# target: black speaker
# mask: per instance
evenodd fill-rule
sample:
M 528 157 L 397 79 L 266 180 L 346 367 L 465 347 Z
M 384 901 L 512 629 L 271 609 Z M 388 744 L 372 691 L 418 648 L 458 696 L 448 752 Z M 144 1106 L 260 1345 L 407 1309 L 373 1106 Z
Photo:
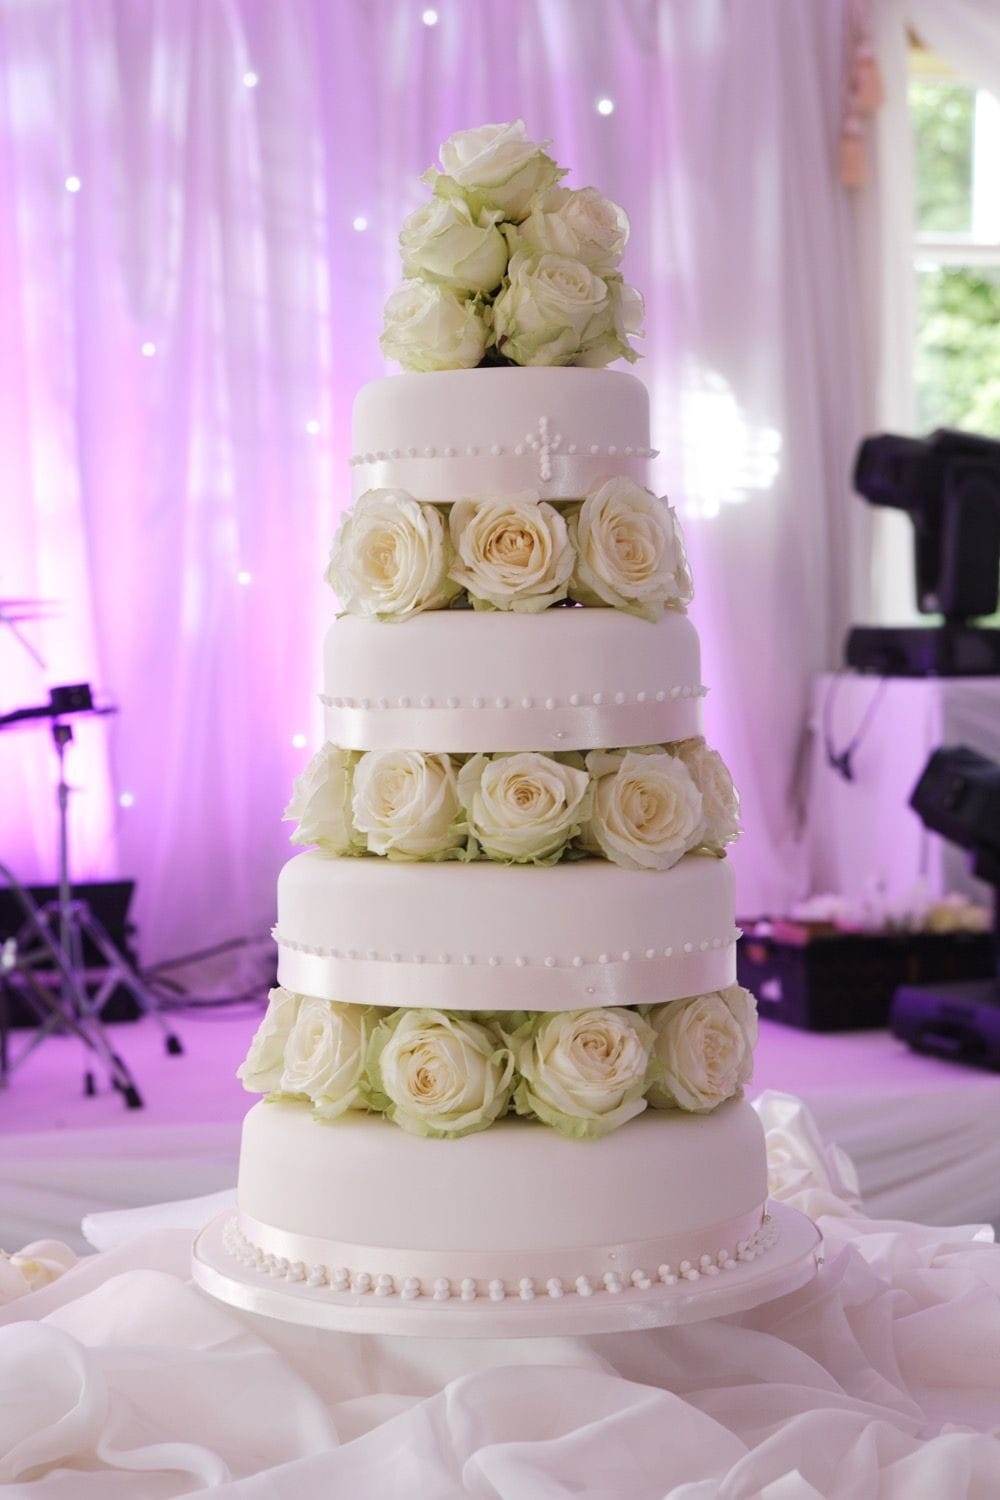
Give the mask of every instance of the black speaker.
M 86 902 L 94 916 L 107 932 L 111 940 L 133 967 L 137 966 L 137 958 L 132 943 L 136 929 L 127 917 L 134 891 L 134 881 L 123 881 L 76 883 L 72 889 L 73 897 Z M 23 909 L 11 890 L 0 886 L 0 944 L 20 934 L 26 924 Z M 105 1021 L 132 1020 L 139 1014 L 133 997 L 118 985 L 112 992 L 101 1013 Z M 11 1026 L 36 1026 L 38 1017 L 20 999 L 12 987 L 9 992 Z M 58 886 L 27 886 L 28 894 L 37 906 L 44 906 L 58 899 Z M 84 964 L 97 970 L 103 965 L 102 956 L 90 940 L 85 937 L 83 945 Z M 54 968 L 51 964 L 38 964 L 39 971 Z M 30 932 L 24 941 L 31 942 Z

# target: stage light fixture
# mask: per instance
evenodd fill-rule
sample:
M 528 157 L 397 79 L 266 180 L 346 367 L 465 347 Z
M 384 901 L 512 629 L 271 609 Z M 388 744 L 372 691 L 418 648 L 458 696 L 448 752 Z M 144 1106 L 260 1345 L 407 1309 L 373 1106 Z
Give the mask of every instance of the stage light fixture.
M 997 609 L 1000 574 L 1000 442 L 968 433 L 940 428 L 925 439 L 886 434 L 866 439 L 859 449 L 854 472 L 854 489 L 872 504 L 901 510 L 910 516 L 914 529 L 917 606 L 922 613 L 943 615 L 942 625 L 916 628 L 856 626 L 847 637 L 847 665 L 884 676 L 969 675 L 1000 675 L 1000 629 L 970 625 L 970 619 L 992 614 Z

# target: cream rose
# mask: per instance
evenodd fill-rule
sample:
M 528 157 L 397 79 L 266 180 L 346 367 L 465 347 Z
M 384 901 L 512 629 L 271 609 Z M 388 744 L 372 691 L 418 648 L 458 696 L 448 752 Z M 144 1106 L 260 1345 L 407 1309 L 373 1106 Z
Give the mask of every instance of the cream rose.
M 378 1026 L 369 1045 L 367 1069 L 367 1097 L 370 1104 L 411 1134 L 428 1137 L 457 1137 L 484 1129 L 508 1110 L 513 1082 L 513 1058 L 497 1032 L 488 1026 L 438 1010 L 398 1010 Z
M 602 318 L 596 320 L 588 332 L 588 338 L 574 362 L 579 366 L 602 368 L 622 357 L 633 363 L 640 357 L 629 341 L 631 337 L 643 335 L 644 305 L 641 294 L 634 288 L 623 282 L 621 276 L 608 274 L 605 279 L 608 287 L 608 307 Z
M 705 827 L 702 798 L 685 764 L 667 751 L 631 750 L 627 751 L 591 751 L 586 758 L 586 767 L 595 781 L 593 812 L 582 833 L 583 846 L 628 869 L 666 870 L 703 840 Z
M 460 590 L 447 576 L 452 556 L 448 534 L 440 510 L 433 504 L 417 501 L 404 491 L 377 489 L 364 492 L 342 522 L 335 539 L 326 577 L 347 613 L 385 620 L 403 620 L 425 610 L 445 607 Z
M 682 609 L 692 600 L 692 586 L 679 524 L 670 505 L 630 479 L 622 475 L 604 482 L 584 500 L 579 509 L 570 513 L 568 527 L 576 559 L 569 595 L 583 604 L 612 606 L 651 620 L 659 618 L 665 606 Z
M 236 1072 L 246 1091 L 254 1093 L 268 1093 L 279 1089 L 284 1065 L 285 1045 L 298 1016 L 301 998 L 279 986 L 269 992 L 267 1009 L 254 1035 L 246 1058 Z
M 578 260 L 602 276 L 614 271 L 622 259 L 629 233 L 628 219 L 623 209 L 590 186 L 579 190 L 554 188 L 539 201 L 520 225 L 506 227 L 504 231 L 513 249 L 522 249 L 537 254 L 550 252 Z
M 518 250 L 511 258 L 508 269 L 509 280 L 493 303 L 493 339 L 498 353 L 520 366 L 553 366 L 573 363 L 582 350 L 607 332 L 610 304 L 607 282 L 575 259 L 550 253 L 536 255 Z
M 10 1302 L 51 1284 L 77 1264 L 77 1256 L 65 1243 L 55 1240 L 39 1240 L 32 1242 L 13 1254 L 6 1254 L 0 1249 L 0 1309 Z
M 409 214 L 399 235 L 404 277 L 420 277 L 450 286 L 455 292 L 489 294 L 499 286 L 507 266 L 508 246 L 496 224 L 486 217 L 485 222 L 477 222 L 465 202 L 435 198 Z
M 383 332 L 380 337 L 380 347 L 387 358 L 397 360 L 406 371 L 421 372 L 472 368 L 479 364 L 485 352 L 487 337 L 486 325 L 474 301 L 463 299 L 447 287 L 420 280 L 406 281 L 385 303 Z
M 285 1042 L 284 1065 L 279 1086 L 281 1092 L 308 1096 L 314 1107 L 314 1114 L 323 1119 L 333 1119 L 348 1110 L 359 1105 L 369 1031 L 369 1014 L 365 1007 L 339 1003 L 317 998 L 302 999 L 293 1027 Z
M 367 752 L 360 757 L 354 773 L 352 807 L 354 826 L 367 837 L 367 848 L 372 853 L 400 859 L 434 859 L 459 849 L 465 842 L 466 830 L 460 807 L 456 778 L 448 755 L 399 750 Z
M 326 742 L 311 759 L 294 783 L 292 797 L 283 814 L 284 821 L 296 821 L 298 825 L 291 837 L 291 842 L 302 845 L 316 845 L 328 853 L 339 855 L 359 852 L 364 845 L 353 826 L 350 809 L 352 784 L 357 754 Z
M 635 1011 L 611 1007 L 536 1015 L 510 1036 L 516 1066 L 521 1078 L 514 1097 L 518 1113 L 531 1114 L 566 1135 L 581 1138 L 604 1136 L 645 1109 L 644 1089 L 653 1038 L 651 1027 Z
M 721 852 L 724 846 L 735 841 L 741 832 L 739 795 L 733 783 L 732 777 L 721 755 L 713 749 L 709 748 L 703 738 L 697 737 L 675 744 L 672 748 L 677 757 L 686 765 L 702 796 L 706 828 L 704 842 L 713 849 Z
M 724 990 L 654 1007 L 647 1016 L 654 1032 L 652 1078 L 648 1099 L 653 1106 L 705 1113 L 737 1094 L 752 1077 L 753 1051 L 757 1038 L 756 1002 L 751 994 L 737 985 Z
M 440 148 L 439 158 L 443 172 L 430 168 L 421 178 L 440 198 L 461 198 L 477 216 L 484 210 L 493 211 L 507 221 L 517 222 L 526 216 L 536 198 L 555 184 L 564 173 L 542 147 L 527 139 L 523 120 L 511 123 L 487 125 L 453 134 Z
M 528 494 L 484 501 L 460 500 L 452 506 L 449 519 L 450 534 L 455 556 L 450 571 L 451 582 L 467 590 L 474 604 L 517 612 L 535 613 L 566 597 L 574 560 L 565 521 L 557 509 L 533 495 Z
M 520 863 L 554 863 L 589 816 L 591 795 L 588 773 L 537 751 L 511 754 L 498 754 L 491 759 L 481 754 L 473 756 L 460 770 L 458 780 L 459 795 L 468 818 L 469 830 L 490 858 Z

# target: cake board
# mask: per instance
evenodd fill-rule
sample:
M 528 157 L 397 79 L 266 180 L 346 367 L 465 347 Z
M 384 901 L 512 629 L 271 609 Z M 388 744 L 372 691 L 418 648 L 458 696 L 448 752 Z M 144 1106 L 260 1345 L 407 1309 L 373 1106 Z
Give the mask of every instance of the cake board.
M 776 1243 L 760 1258 L 739 1264 L 716 1278 L 628 1288 L 614 1294 L 601 1289 L 588 1298 L 571 1291 L 555 1300 L 541 1291 L 528 1300 L 509 1294 L 503 1301 L 421 1298 L 407 1302 L 396 1296 L 381 1298 L 370 1292 L 334 1292 L 329 1286 L 313 1287 L 303 1282 L 276 1281 L 268 1271 L 239 1264 L 224 1244 L 227 1231 L 236 1218 L 231 1208 L 217 1215 L 195 1236 L 191 1269 L 195 1283 L 215 1298 L 243 1310 L 324 1331 L 399 1336 L 490 1339 L 592 1335 L 681 1325 L 743 1312 L 796 1290 L 812 1278 L 821 1260 L 821 1235 L 811 1219 L 782 1202 L 769 1202 L 767 1210 L 777 1231 Z

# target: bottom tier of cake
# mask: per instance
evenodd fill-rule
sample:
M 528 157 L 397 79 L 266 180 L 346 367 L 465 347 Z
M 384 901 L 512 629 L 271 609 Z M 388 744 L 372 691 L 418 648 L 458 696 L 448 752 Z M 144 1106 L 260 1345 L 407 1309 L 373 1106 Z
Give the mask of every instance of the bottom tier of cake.
M 753 1108 L 739 1098 L 704 1116 L 651 1110 L 607 1138 L 577 1142 L 541 1125 L 514 1118 L 459 1140 L 417 1139 L 373 1116 L 355 1113 L 321 1124 L 297 1101 L 260 1102 L 244 1122 L 237 1215 L 226 1246 L 238 1260 L 323 1290 L 412 1299 L 590 1296 L 722 1275 L 771 1248 L 777 1231 L 766 1215 L 767 1175 L 763 1132 Z

